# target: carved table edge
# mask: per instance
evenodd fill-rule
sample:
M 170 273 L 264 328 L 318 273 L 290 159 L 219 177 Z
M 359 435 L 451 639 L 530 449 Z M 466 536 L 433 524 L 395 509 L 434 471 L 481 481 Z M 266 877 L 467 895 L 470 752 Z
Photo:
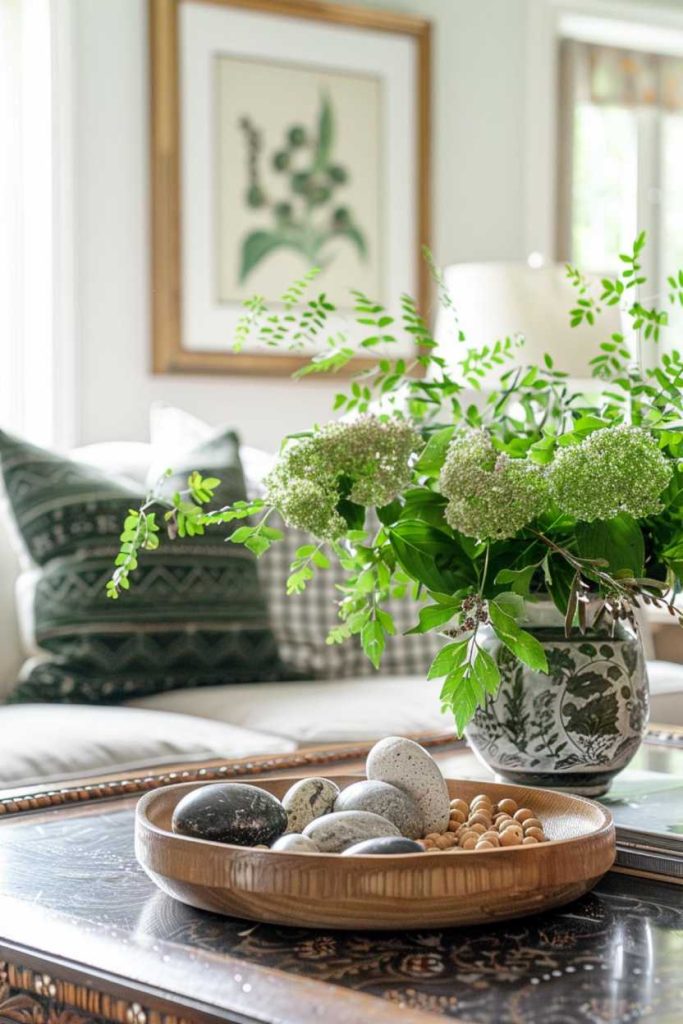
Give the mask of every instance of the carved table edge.
M 6 960 L 0 960 L 0 1020 L 21 1023 L 29 1021 L 33 1024 L 94 1024 L 95 1019 L 118 1024 L 195 1024 L 199 1019 L 210 1020 L 218 1019 L 191 1009 L 187 1015 L 152 1007 L 141 994 L 143 1002 L 98 990 L 94 987 L 57 977 L 54 973 L 48 973 Z
M 278 771 L 303 769 L 319 765 L 324 766 L 358 760 L 365 757 L 375 742 L 302 749 L 286 754 L 256 756 L 248 759 L 229 759 L 216 763 L 201 762 L 172 770 L 149 772 L 131 777 L 108 778 L 97 782 L 97 777 L 60 786 L 34 790 L 21 794 L 0 796 L 0 818 L 49 809 L 66 805 L 140 795 L 150 790 L 182 782 L 205 781 L 222 781 L 228 779 L 262 775 Z M 465 740 L 459 740 L 454 733 L 413 735 L 414 739 L 429 749 L 444 747 L 465 747 Z

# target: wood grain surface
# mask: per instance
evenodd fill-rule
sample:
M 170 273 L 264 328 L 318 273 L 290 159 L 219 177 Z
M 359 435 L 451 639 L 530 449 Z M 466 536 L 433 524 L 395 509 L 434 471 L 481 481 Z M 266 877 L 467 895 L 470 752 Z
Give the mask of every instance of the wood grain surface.
M 605 809 L 588 800 L 552 791 L 488 783 L 484 789 L 494 800 L 510 796 L 523 806 L 529 806 L 543 822 L 549 841 L 538 846 L 501 848 L 488 851 L 345 858 L 333 854 L 283 853 L 220 844 L 173 834 L 169 829 L 173 809 L 182 796 L 203 783 L 187 783 L 148 793 L 139 802 L 136 815 L 136 854 L 143 868 L 163 891 L 189 905 L 211 911 L 269 923 L 344 929 L 384 929 L 425 928 L 484 923 L 537 913 L 567 903 L 591 889 L 615 860 L 615 835 L 611 817 Z M 483 789 L 481 782 L 451 779 L 448 784 L 451 797 L 470 799 Z M 259 779 L 253 783 L 281 798 L 296 778 Z M 358 776 L 335 778 L 341 788 L 358 780 Z

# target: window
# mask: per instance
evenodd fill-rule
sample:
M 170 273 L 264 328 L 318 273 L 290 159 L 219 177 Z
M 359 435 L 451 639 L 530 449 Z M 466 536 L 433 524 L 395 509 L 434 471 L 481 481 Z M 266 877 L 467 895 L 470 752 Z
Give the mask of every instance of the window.
M 589 272 L 610 273 L 619 269 L 618 252 L 628 249 L 640 229 L 649 233 L 645 269 L 655 292 L 666 292 L 665 275 L 683 264 L 683 190 L 680 185 L 683 162 L 683 58 L 564 39 L 561 45 L 560 189 L 559 257 L 570 259 Z
M 68 205 L 72 176 L 66 160 L 70 153 L 65 115 L 69 108 L 67 67 L 69 28 L 65 5 L 51 5 L 50 0 L 0 0 L 0 241 L 0 427 L 19 433 L 40 444 L 66 446 L 71 442 L 73 329 L 70 321 L 69 212 Z

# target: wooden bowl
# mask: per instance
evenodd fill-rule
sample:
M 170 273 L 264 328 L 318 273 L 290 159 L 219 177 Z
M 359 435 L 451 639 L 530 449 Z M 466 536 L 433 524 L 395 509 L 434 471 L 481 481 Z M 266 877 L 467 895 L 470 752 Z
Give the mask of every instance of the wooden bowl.
M 318 928 L 390 930 L 476 924 L 524 916 L 568 903 L 590 890 L 611 866 L 615 856 L 615 835 L 611 816 L 602 806 L 585 799 L 549 790 L 455 779 L 447 780 L 451 797 L 470 799 L 482 791 L 499 801 L 507 796 L 532 809 L 543 822 L 548 841 L 542 844 L 479 851 L 348 857 L 332 854 L 278 852 L 227 845 L 171 833 L 172 811 L 183 796 L 204 783 L 185 783 L 153 791 L 140 798 L 136 813 L 136 855 L 144 870 L 164 892 L 193 907 L 255 921 Z M 249 781 L 281 798 L 298 777 Z M 359 779 L 355 777 L 334 777 L 341 789 Z

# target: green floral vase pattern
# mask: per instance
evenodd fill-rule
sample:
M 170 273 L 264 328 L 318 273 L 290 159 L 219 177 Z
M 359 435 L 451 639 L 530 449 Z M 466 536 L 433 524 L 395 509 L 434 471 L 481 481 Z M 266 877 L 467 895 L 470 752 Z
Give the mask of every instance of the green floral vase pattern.
M 558 613 L 546 604 L 536 607 L 525 627 L 544 645 L 550 673 L 535 672 L 520 663 L 499 642 L 492 631 L 483 631 L 482 643 L 497 661 L 501 672 L 501 688 L 483 710 L 479 710 L 465 733 L 478 758 L 505 781 L 566 790 L 587 795 L 598 795 L 607 791 L 613 777 L 627 765 L 637 751 L 648 720 L 648 683 L 641 641 L 625 623 L 618 623 L 613 635 L 607 630 L 566 638 Z

